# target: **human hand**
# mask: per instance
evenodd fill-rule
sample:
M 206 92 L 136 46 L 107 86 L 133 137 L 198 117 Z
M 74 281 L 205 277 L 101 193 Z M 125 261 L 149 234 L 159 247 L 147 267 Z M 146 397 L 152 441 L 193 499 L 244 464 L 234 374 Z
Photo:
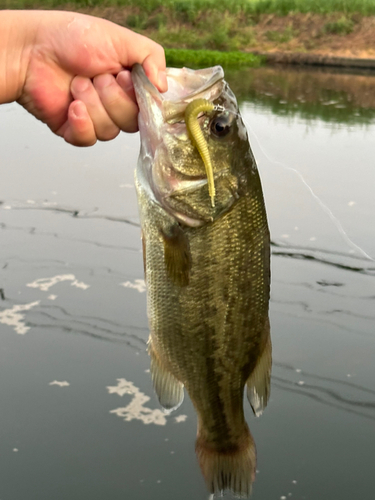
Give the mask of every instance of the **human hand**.
M 105 20 L 72 12 L 40 11 L 4 11 L 8 14 L 7 24 L 11 18 L 10 28 L 7 51 L 12 51 L 12 33 L 17 33 L 18 40 L 15 45 L 22 48 L 18 56 L 21 62 L 18 73 L 15 77 L 18 81 L 13 94 L 4 101 L 16 100 L 35 116 L 49 126 L 54 133 L 63 137 L 67 142 L 79 146 L 90 146 L 98 140 L 108 140 L 117 136 L 120 130 L 134 133 L 137 129 L 137 116 L 138 112 L 129 69 L 137 62 L 142 64 L 148 77 L 162 92 L 167 90 L 164 52 L 161 46 L 145 37 Z M 0 28 L 3 24 L 2 12 L 0 13 Z

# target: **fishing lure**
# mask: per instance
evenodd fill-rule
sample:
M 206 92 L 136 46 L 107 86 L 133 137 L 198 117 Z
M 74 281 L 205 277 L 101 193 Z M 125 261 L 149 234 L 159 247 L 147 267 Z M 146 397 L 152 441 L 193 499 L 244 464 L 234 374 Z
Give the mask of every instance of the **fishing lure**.
M 186 108 L 185 113 L 185 120 L 186 126 L 195 145 L 196 146 L 205 166 L 208 183 L 208 189 L 212 207 L 215 207 L 215 187 L 214 182 L 213 169 L 207 143 L 197 120 L 199 114 L 203 112 L 211 112 L 215 110 L 215 106 L 208 100 L 202 98 L 191 101 Z

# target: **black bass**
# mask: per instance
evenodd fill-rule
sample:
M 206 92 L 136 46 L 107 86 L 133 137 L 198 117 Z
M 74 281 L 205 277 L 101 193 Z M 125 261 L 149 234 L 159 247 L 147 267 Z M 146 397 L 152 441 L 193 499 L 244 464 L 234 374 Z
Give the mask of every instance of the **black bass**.
M 239 496 L 249 496 L 255 475 L 256 455 L 254 442 L 244 417 L 243 400 L 245 384 L 248 398 L 255 414 L 261 413 L 269 398 L 271 363 L 271 345 L 268 312 L 270 284 L 270 239 L 260 179 L 235 97 L 225 80 L 223 70 L 219 66 L 202 70 L 167 69 L 169 91 L 163 95 L 151 84 L 140 65 L 136 65 L 131 72 L 140 112 L 139 121 L 141 148 L 136 174 L 136 184 L 141 221 L 144 263 L 150 331 L 149 350 L 153 383 L 161 405 L 168 410 L 181 405 L 185 387 L 195 407 L 198 417 L 196 451 L 209 491 L 219 493 L 227 489 Z

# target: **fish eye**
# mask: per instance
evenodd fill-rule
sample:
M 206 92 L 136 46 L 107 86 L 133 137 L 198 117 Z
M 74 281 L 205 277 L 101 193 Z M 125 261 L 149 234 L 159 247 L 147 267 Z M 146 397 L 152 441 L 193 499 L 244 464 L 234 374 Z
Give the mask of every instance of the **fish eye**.
M 220 138 L 228 135 L 232 129 L 231 126 L 231 121 L 228 116 L 223 115 L 219 115 L 214 118 L 211 123 L 210 126 L 211 131 L 213 135 Z

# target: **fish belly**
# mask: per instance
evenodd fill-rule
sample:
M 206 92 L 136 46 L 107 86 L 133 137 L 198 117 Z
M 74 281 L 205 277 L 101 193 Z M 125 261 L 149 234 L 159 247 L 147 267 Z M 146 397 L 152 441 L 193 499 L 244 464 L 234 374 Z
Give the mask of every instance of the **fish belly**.
M 269 234 L 263 201 L 250 196 L 242 196 L 228 212 L 213 222 L 198 228 L 183 228 L 186 250 L 189 254 L 188 282 L 181 286 L 172 280 L 165 261 L 166 248 L 165 235 L 177 222 L 149 197 L 138 183 L 138 195 L 141 212 L 142 232 L 150 330 L 149 349 L 155 388 L 161 404 L 167 408 L 177 407 L 183 399 L 183 385 L 187 390 L 198 414 L 197 454 L 210 491 L 215 492 L 228 488 L 240 494 L 249 494 L 255 470 L 255 446 L 244 417 L 243 406 L 244 387 L 256 368 L 266 348 L 270 344 L 268 314 L 269 290 Z

